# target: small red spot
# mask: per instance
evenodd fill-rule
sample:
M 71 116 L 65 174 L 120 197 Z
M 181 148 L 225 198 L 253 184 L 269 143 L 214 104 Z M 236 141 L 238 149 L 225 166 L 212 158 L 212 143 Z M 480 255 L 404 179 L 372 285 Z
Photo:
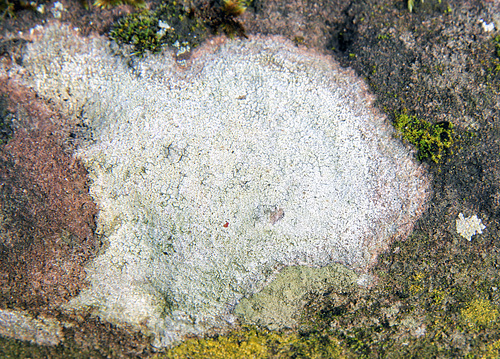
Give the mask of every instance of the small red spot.
M 225 224 L 223 224 L 224 229 L 225 228 L 228 228 L 229 224 L 229 222 L 225 222 Z

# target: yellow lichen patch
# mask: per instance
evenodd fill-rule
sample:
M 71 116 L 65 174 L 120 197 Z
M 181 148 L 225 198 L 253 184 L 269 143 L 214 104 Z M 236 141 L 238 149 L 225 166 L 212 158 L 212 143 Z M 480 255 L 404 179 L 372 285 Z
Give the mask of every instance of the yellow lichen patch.
M 433 304 L 436 305 L 441 305 L 443 302 L 445 298 L 446 292 L 440 288 L 438 289 L 434 289 L 431 294 L 431 295 L 433 299 Z
M 298 354 L 308 358 L 344 358 L 343 351 L 336 340 L 321 336 L 317 336 L 301 337 L 296 334 L 282 334 L 270 332 L 264 332 L 253 329 L 245 329 L 238 332 L 234 332 L 225 336 L 220 336 L 213 338 L 196 338 L 190 339 L 162 354 L 157 355 L 155 359 L 166 358 L 200 358 L 223 359 L 251 358 L 255 359 L 260 358 L 290 358 Z
M 488 300 L 480 299 L 475 299 L 468 304 L 465 308 L 461 310 L 461 314 L 463 319 L 468 325 L 473 327 L 478 326 L 486 326 L 495 321 L 498 317 L 498 310 Z
M 493 343 L 489 345 L 488 345 L 486 353 L 483 354 L 482 359 L 495 359 L 500 357 L 500 340 L 498 340 Z
M 423 281 L 425 277 L 425 274 L 421 272 L 417 272 L 417 273 L 413 275 L 412 282 L 409 289 L 412 295 L 414 295 L 418 294 L 422 292 L 424 288 L 424 284 Z

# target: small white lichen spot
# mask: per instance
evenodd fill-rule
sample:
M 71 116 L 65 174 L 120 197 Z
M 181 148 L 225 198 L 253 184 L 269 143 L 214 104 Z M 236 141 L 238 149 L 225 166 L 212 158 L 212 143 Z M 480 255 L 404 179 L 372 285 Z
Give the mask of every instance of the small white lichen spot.
M 461 212 L 456 221 L 456 227 L 457 231 L 461 236 L 469 241 L 471 241 L 472 236 L 476 234 L 482 234 L 482 230 L 486 228 L 482 223 L 480 219 L 475 215 L 465 218 Z
M 67 116 L 76 118 L 92 133 L 76 154 L 85 164 L 91 178 L 91 193 L 100 208 L 98 224 L 107 246 L 87 270 L 90 286 L 69 304 L 70 309 L 89 309 L 104 319 L 117 324 L 132 325 L 156 337 L 156 346 L 165 346 L 193 334 L 203 334 L 215 327 L 227 327 L 235 321 L 234 306 L 243 298 L 259 292 L 279 269 L 289 266 L 323 267 L 336 262 L 364 272 L 394 238 L 405 238 L 424 209 L 430 188 L 426 172 L 402 144 L 395 140 L 388 119 L 372 107 L 373 99 L 364 83 L 350 70 L 342 69 L 332 58 L 299 48 L 279 37 L 251 37 L 247 39 L 216 39 L 193 52 L 185 67 L 180 68 L 171 52 L 137 60 L 112 55 L 106 38 L 82 38 L 64 28 L 50 27 L 28 45 L 23 64 L 24 81 L 61 108 Z
M 59 19 L 62 17 L 62 12 L 65 11 L 66 11 L 63 4 L 59 2 L 55 2 L 50 10 L 52 13 L 54 17 L 54 18 Z
M 482 27 L 485 32 L 491 32 L 495 30 L 495 26 L 494 22 L 488 24 L 487 22 L 482 19 L 479 19 L 479 23 L 481 23 Z

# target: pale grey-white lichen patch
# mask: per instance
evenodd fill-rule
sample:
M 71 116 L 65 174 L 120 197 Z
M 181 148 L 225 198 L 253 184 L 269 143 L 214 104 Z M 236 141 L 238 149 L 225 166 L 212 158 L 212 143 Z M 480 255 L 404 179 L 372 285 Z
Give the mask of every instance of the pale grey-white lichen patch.
M 0 309 L 0 336 L 7 337 L 27 341 L 41 345 L 57 345 L 64 339 L 63 328 L 61 324 L 56 319 L 39 317 L 40 318 L 34 318 L 26 312 L 16 310 L 4 309 Z
M 482 231 L 487 227 L 482 224 L 481 220 L 475 215 L 468 217 L 464 217 L 463 213 L 460 213 L 456 221 L 456 230 L 461 236 L 471 242 L 472 236 L 478 234 L 482 234 Z
M 50 97 L 69 115 L 81 118 L 92 130 L 92 140 L 82 145 L 78 155 L 86 165 L 92 180 L 91 192 L 100 207 L 99 228 L 109 245 L 87 270 L 91 286 L 70 303 L 68 308 L 90 310 L 104 319 L 119 324 L 130 324 L 156 336 L 156 346 L 166 346 L 188 334 L 201 334 L 213 327 L 224 327 L 234 322 L 233 307 L 244 297 L 249 297 L 262 289 L 270 276 L 283 267 L 295 265 L 321 267 L 338 262 L 361 271 L 366 270 L 393 238 L 406 236 L 425 207 L 429 184 L 424 171 L 401 144 L 394 140 L 390 126 L 382 115 L 371 107 L 372 99 L 365 84 L 351 71 L 341 69 L 332 59 L 299 49 L 280 38 L 251 38 L 247 40 L 217 40 L 197 50 L 186 68 L 180 69 L 172 55 L 167 53 L 130 63 L 111 55 L 104 39 L 85 39 L 69 34 L 67 29 L 49 28 L 28 47 L 24 61 L 25 81 L 46 97 Z

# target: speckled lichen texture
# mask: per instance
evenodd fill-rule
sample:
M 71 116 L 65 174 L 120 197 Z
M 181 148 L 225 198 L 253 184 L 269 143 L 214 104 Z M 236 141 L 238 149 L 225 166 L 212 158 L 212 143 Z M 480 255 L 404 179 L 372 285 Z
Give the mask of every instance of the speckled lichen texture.
M 112 55 L 105 39 L 84 39 L 67 29 L 52 27 L 43 31 L 27 48 L 21 75 L 41 94 L 59 104 L 61 110 L 89 129 L 90 133 L 77 154 L 86 164 L 92 181 L 91 192 L 100 208 L 99 229 L 108 245 L 87 270 L 92 286 L 70 302 L 69 308 L 90 310 L 104 319 L 117 324 L 129 324 L 155 336 L 155 346 L 166 346 L 188 334 L 201 334 L 211 328 L 231 325 L 235 320 L 232 311 L 238 301 L 257 292 L 284 266 L 296 265 L 323 266 L 336 261 L 361 271 L 368 268 L 376 256 L 393 238 L 406 236 L 424 208 L 429 186 L 424 170 L 415 163 L 411 154 L 395 140 L 386 119 L 371 107 L 372 101 L 364 83 L 350 71 L 342 69 L 330 58 L 301 50 L 280 38 L 252 38 L 245 40 L 214 40 L 198 50 L 187 64 L 180 67 L 169 53 L 132 62 Z

